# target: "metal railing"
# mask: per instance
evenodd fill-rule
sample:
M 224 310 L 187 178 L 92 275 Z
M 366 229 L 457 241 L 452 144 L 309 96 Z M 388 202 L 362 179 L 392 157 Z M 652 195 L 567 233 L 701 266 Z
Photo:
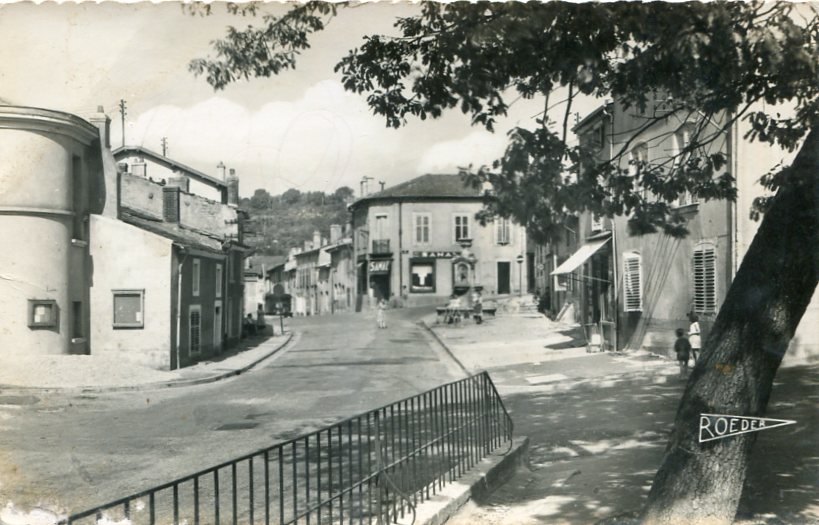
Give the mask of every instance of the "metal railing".
M 103 520 L 136 524 L 271 524 L 390 523 L 403 518 L 414 519 L 415 507 L 461 476 L 479 461 L 502 446 L 511 446 L 512 421 L 489 375 L 483 372 L 344 420 L 335 424 L 181 478 L 70 516 L 59 523 L 67 525 L 93 524 Z

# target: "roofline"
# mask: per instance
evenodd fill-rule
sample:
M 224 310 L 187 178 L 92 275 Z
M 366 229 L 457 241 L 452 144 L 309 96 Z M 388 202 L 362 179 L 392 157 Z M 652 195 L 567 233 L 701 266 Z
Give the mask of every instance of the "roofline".
M 481 202 L 493 196 L 485 195 L 463 196 L 449 196 L 445 195 L 423 196 L 370 196 L 364 197 L 355 201 L 348 206 L 348 211 L 353 211 L 361 204 L 365 202 L 400 202 L 448 201 L 472 201 Z
M 572 129 L 573 132 L 576 133 L 582 128 L 589 124 L 593 120 L 600 114 L 606 111 L 607 108 L 611 107 L 614 103 L 607 101 L 602 104 L 576 124 Z
M 49 133 L 55 133 L 70 137 L 86 146 L 90 145 L 100 137 L 98 128 L 86 120 L 76 115 L 70 113 L 42 108 L 0 104 L 0 128 L 21 129 Z
M 184 164 L 181 163 L 141 146 L 122 146 L 115 149 L 112 153 L 115 159 L 119 160 L 124 157 L 134 155 L 140 155 L 151 159 L 164 167 L 171 169 L 177 169 L 183 171 L 192 178 L 217 189 L 224 191 L 227 189 L 227 183 Z

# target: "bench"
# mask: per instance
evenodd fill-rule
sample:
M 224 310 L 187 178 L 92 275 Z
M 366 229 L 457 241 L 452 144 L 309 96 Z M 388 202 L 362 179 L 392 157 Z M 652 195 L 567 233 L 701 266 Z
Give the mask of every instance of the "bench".
M 464 319 L 471 319 L 474 314 L 474 309 L 465 307 L 455 308 L 449 308 L 445 306 L 436 307 L 437 318 L 436 323 L 439 324 L 448 322 L 450 316 L 454 316 L 453 321 L 457 323 Z M 482 315 L 484 316 L 489 315 L 493 317 L 495 316 L 497 308 L 494 306 L 484 306 L 482 310 Z

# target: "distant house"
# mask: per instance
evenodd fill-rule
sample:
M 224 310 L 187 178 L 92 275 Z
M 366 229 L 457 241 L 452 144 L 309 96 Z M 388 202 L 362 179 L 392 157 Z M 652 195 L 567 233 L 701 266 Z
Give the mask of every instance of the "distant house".
M 317 230 L 310 241 L 305 241 L 303 248 L 292 249 L 285 263 L 276 266 L 268 273 L 269 289 L 291 295 L 292 299 L 292 310 L 295 315 L 316 315 L 331 314 L 352 309 L 354 297 L 354 268 L 352 254 L 352 239 L 343 236 L 342 226 L 334 224 L 330 226 L 330 238 L 323 238 Z
M 527 274 L 533 262 L 533 254 L 527 254 L 526 232 L 522 227 L 507 219 L 498 219 L 482 227 L 474 217 L 492 194 L 466 186 L 459 175 L 428 174 L 360 198 L 351 204 L 354 252 L 357 268 L 356 277 L 359 308 L 380 298 L 410 305 L 443 303 L 451 294 L 464 294 L 471 288 L 477 288 L 490 295 L 520 294 L 532 285 Z M 462 260 L 463 253 L 470 255 Z
M 287 257 L 278 255 L 274 256 L 257 254 L 247 258 L 245 262 L 245 267 L 243 275 L 244 285 L 244 314 L 251 313 L 255 316 L 260 306 L 264 309 L 265 305 L 265 295 L 272 292 L 269 281 L 266 280 L 266 275 L 269 270 L 279 265 L 284 263 Z

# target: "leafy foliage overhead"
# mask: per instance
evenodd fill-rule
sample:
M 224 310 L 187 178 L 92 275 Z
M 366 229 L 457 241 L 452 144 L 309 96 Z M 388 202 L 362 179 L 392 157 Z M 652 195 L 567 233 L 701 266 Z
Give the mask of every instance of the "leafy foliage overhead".
M 532 126 L 510 130 L 508 150 L 493 166 L 465 172 L 466 181 L 477 186 L 490 181 L 497 191 L 483 216 L 515 216 L 539 241 L 548 238 L 567 217 L 585 209 L 602 215 L 629 214 L 633 231 L 641 234 L 659 229 L 673 235 L 685 235 L 684 220 L 669 203 L 686 191 L 703 199 L 734 198 L 735 191 L 723 151 L 709 152 L 704 148 L 741 118 L 750 123 L 750 137 L 792 150 L 817 122 L 819 79 L 819 22 L 812 4 L 733 2 L 688 3 L 424 2 L 417 15 L 396 20 L 398 36 L 370 35 L 336 64 L 345 89 L 365 95 L 370 108 L 391 127 L 400 127 L 410 118 L 437 118 L 449 109 L 460 109 L 474 124 L 493 130 L 498 118 L 506 114 L 512 99 L 542 97 L 545 110 Z M 579 95 L 613 99 L 625 107 L 642 111 L 661 93 L 668 110 L 647 123 L 645 131 L 677 114 L 697 114 L 702 122 L 720 122 L 718 129 L 696 135 L 672 165 L 642 165 L 636 177 L 620 160 L 625 150 L 599 163 L 580 145 L 572 146 L 566 138 L 573 100 Z M 191 70 L 204 75 L 217 90 L 239 77 L 267 76 L 295 66 L 295 55 L 308 47 L 308 33 L 322 30 L 340 5 L 312 2 L 295 7 L 282 17 L 264 17 L 262 27 L 238 31 L 231 27 L 226 38 L 214 44 L 218 58 L 193 60 Z M 784 117 L 758 110 L 759 104 L 776 105 L 787 101 L 796 106 L 792 116 Z M 547 110 L 558 97 L 565 110 L 560 122 L 550 121 Z M 765 182 L 771 190 L 788 181 L 788 171 L 766 177 Z M 646 198 L 645 187 L 661 199 Z

